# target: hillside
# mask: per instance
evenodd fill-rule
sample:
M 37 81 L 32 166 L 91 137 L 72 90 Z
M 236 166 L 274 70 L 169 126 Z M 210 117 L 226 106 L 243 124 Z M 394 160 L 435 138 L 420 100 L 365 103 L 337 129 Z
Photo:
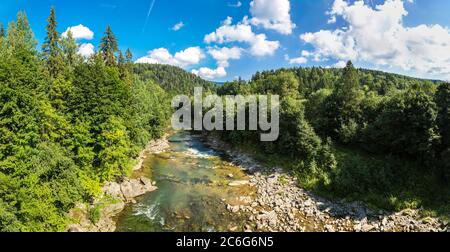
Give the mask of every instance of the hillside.
M 169 65 L 153 64 L 136 64 L 133 68 L 134 73 L 140 77 L 143 81 L 152 80 L 157 83 L 167 92 L 174 94 L 193 94 L 193 87 L 202 87 L 209 90 L 215 90 L 215 84 L 211 82 L 204 80 L 201 78 L 178 67 L 173 66 Z

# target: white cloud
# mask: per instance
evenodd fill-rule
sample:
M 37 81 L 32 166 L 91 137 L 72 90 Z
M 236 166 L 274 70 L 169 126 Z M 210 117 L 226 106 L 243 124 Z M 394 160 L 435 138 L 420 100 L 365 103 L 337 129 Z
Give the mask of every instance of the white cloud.
M 280 47 L 279 41 L 271 41 L 267 40 L 267 36 L 264 34 L 255 34 L 252 30 L 252 28 L 247 17 L 244 18 L 242 22 L 240 22 L 235 25 L 232 24 L 232 18 L 228 17 L 216 31 L 209 34 L 205 36 L 204 41 L 207 43 L 213 43 L 213 42 L 221 44 L 235 42 L 246 43 L 250 45 L 249 52 L 254 56 L 262 56 L 273 55 L 276 50 Z
M 186 25 L 182 22 L 180 22 L 176 24 L 172 27 L 173 32 L 174 31 L 178 31 L 184 27 Z
M 309 60 L 305 57 L 291 58 L 287 55 L 285 55 L 285 60 L 289 62 L 289 64 L 306 64 L 308 61 Z
M 80 39 L 92 40 L 94 37 L 94 32 L 93 32 L 87 27 L 81 24 L 80 25 L 71 27 L 68 27 L 64 33 L 62 33 L 62 37 L 66 37 L 69 30 L 72 32 L 73 38 L 77 40 Z
M 94 46 L 93 44 L 89 43 L 84 43 L 80 45 L 78 49 L 78 54 L 86 58 L 89 57 L 95 53 Z
M 165 64 L 172 65 L 184 68 L 194 65 L 198 64 L 205 56 L 203 52 L 200 47 L 191 47 L 181 51 L 177 52 L 173 55 L 165 48 L 155 49 L 149 52 L 147 56 L 142 57 L 137 60 L 136 59 L 136 63 L 161 64 Z
M 224 77 L 228 74 L 227 73 L 224 67 L 219 67 L 216 69 L 212 69 L 205 67 L 203 67 L 197 70 L 196 69 L 192 70 L 192 73 L 205 79 L 212 80 Z
M 242 6 L 242 2 L 240 1 L 235 2 L 237 3 L 228 3 L 228 5 L 229 7 L 238 8 Z
M 354 60 L 384 67 L 394 68 L 424 77 L 443 78 L 450 76 L 450 30 L 440 25 L 420 25 L 413 27 L 406 27 L 403 23 L 403 18 L 408 15 L 402 0 L 387 0 L 382 4 L 373 8 L 367 5 L 362 1 L 357 1 L 351 4 L 343 0 L 335 0 L 331 9 L 327 14 L 331 16 L 340 17 L 347 23 L 347 27 L 332 30 L 323 30 L 313 33 L 306 33 L 299 36 L 303 41 L 314 46 L 315 50 L 310 53 L 318 60 L 335 59 L 339 61 Z
M 347 62 L 343 61 L 339 61 L 332 66 L 332 67 L 337 68 L 345 68 L 347 64 Z
M 252 15 L 251 23 L 256 26 L 261 26 L 267 29 L 274 30 L 282 34 L 287 35 L 291 34 L 293 29 L 297 26 L 291 21 L 290 9 L 291 10 L 290 4 L 289 0 L 253 0 L 250 4 L 250 12 Z
M 216 60 L 219 67 L 223 67 L 225 68 L 229 66 L 229 60 L 237 60 L 241 58 L 243 49 L 235 46 L 230 48 L 226 47 L 220 48 L 216 47 L 212 47 L 208 48 L 208 54 L 209 54 Z

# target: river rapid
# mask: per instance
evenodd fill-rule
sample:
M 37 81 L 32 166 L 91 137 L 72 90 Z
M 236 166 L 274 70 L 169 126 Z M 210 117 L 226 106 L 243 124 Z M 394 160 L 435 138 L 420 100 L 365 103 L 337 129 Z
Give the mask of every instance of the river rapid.
M 179 132 L 169 138 L 170 147 L 166 152 L 149 155 L 144 161 L 142 170 L 136 173 L 136 177 L 145 176 L 156 182 L 158 190 L 137 199 L 137 203 L 126 207 L 124 211 L 117 217 L 117 232 L 126 232 L 174 231 L 178 232 L 233 231 L 245 231 L 245 222 L 249 217 L 244 213 L 232 213 L 226 209 L 228 204 L 238 205 L 241 199 L 252 197 L 256 194 L 256 190 L 248 185 L 236 186 L 229 185 L 236 181 L 248 181 L 249 177 L 238 167 L 231 164 L 225 154 L 212 150 L 203 143 L 201 136 L 183 132 Z

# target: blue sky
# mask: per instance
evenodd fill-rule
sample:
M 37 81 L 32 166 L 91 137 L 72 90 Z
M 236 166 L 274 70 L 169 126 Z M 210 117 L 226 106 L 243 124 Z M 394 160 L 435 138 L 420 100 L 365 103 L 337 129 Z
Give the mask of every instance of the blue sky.
M 79 44 L 92 44 L 96 48 L 106 26 L 110 24 L 118 38 L 122 50 L 129 48 L 133 51 L 136 60 L 177 65 L 204 77 L 218 81 L 230 80 L 240 76 L 246 79 L 259 70 L 296 66 L 309 66 L 340 67 L 345 60 L 352 59 L 357 66 L 383 70 L 427 78 L 450 79 L 450 15 L 450 0 L 366 0 L 358 3 L 352 0 L 239 0 L 137 0 L 133 1 L 117 0 L 84 0 L 74 1 L 52 0 L 2 0 L 0 4 L 0 22 L 5 24 L 14 19 L 18 10 L 25 10 L 38 40 L 42 41 L 45 36 L 45 22 L 51 5 L 56 7 L 60 32 L 80 24 L 94 34 L 93 39 L 80 35 Z M 173 27 L 179 23 L 179 29 L 175 31 Z M 230 16 L 229 22 L 223 22 Z M 153 1 L 153 8 L 148 16 Z

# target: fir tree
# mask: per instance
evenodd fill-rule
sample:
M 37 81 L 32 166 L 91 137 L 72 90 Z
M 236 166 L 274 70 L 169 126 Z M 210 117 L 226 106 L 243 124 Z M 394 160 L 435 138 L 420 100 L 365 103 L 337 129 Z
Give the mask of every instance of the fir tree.
M 57 29 L 56 13 L 54 7 L 51 7 L 50 15 L 47 20 L 48 24 L 46 27 L 47 33 L 45 40 L 42 46 L 43 53 L 44 59 L 47 64 L 47 69 L 52 77 L 57 76 L 61 71 L 63 62 L 61 57 L 60 38 Z
M 80 58 L 78 54 L 77 55 L 78 46 L 75 40 L 71 31 L 69 30 L 66 35 L 66 36 L 61 39 L 61 46 L 63 55 L 66 62 L 69 66 L 73 66 L 79 59 Z
M 126 63 L 132 63 L 133 55 L 130 49 L 128 48 L 126 51 L 125 57 L 126 61 Z
M 6 31 L 5 31 L 3 23 L 0 23 L 0 38 L 2 38 L 6 36 Z
M 104 62 L 109 66 L 112 66 L 116 64 L 116 60 L 115 53 L 119 51 L 118 46 L 118 42 L 110 26 L 109 25 L 106 29 L 104 36 L 101 40 L 100 49 L 100 51 L 103 57 Z

